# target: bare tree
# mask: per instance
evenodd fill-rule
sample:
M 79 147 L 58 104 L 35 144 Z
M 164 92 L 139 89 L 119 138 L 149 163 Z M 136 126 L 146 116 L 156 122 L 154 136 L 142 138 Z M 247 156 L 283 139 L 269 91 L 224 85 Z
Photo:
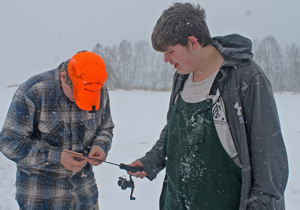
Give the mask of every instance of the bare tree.
M 155 90 L 159 83 L 160 79 L 160 73 L 162 61 L 163 61 L 162 54 L 157 52 L 153 50 L 150 54 L 151 61 L 149 64 L 150 70 L 149 68 L 148 76 L 150 84 L 150 88 L 153 90 Z
M 134 78 L 136 81 L 135 86 L 139 88 L 145 88 L 146 86 L 147 81 L 147 77 L 145 76 L 147 73 L 149 62 L 149 55 L 151 50 L 149 42 L 148 42 L 144 40 L 139 40 L 141 41 L 136 41 L 134 44 L 134 55 L 133 59 L 134 67 Z
M 120 77 L 119 76 L 121 83 L 121 87 L 126 88 L 131 88 L 134 81 L 132 60 L 133 56 L 133 49 L 132 45 L 129 41 L 125 40 L 124 40 L 119 44 L 117 54 L 119 58 L 118 60 L 119 64 L 119 69 L 118 73 Z
M 103 48 L 102 44 L 98 43 L 97 43 L 93 49 L 92 53 L 93 51 L 95 53 L 101 57 L 103 56 Z
M 283 69 L 283 62 L 284 62 L 282 49 L 281 48 L 276 39 L 272 36 L 267 36 L 267 37 L 260 41 L 255 49 L 255 55 L 254 59 L 262 68 L 269 79 L 272 85 L 274 90 L 283 90 L 284 84 L 283 80 L 281 80 L 285 77 Z
M 290 45 L 292 46 L 286 45 L 286 52 L 285 50 L 286 58 L 286 75 L 287 73 L 289 80 L 288 78 L 287 82 L 289 85 L 288 89 L 291 90 L 293 90 L 299 92 L 300 90 L 300 47 L 295 44 Z

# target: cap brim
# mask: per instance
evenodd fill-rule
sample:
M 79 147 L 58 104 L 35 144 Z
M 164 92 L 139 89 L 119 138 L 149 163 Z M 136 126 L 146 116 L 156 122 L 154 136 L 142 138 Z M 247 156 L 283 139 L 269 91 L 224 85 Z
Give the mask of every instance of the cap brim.
M 80 85 L 73 85 L 73 92 L 76 104 L 80 109 L 88 111 L 96 111 L 98 110 L 100 106 L 101 88 L 102 87 L 96 87 L 92 89 L 86 89 L 84 86 Z

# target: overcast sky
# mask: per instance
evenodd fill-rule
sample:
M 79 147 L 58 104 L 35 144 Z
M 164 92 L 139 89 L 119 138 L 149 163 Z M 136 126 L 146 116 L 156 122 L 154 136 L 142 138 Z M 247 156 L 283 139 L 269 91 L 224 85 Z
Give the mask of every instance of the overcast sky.
M 55 68 L 61 62 L 71 57 L 79 50 L 92 50 L 97 43 L 108 45 L 118 44 L 124 39 L 131 41 L 143 39 L 150 42 L 152 30 L 162 11 L 168 8 L 175 1 L 169 0 L 47 0 L 0 0 L 0 68 L 2 75 L 0 79 L 1 87 L 13 84 L 19 84 L 34 74 Z M 234 33 L 238 33 L 251 39 L 261 39 L 272 34 L 283 47 L 287 44 L 296 43 L 300 46 L 300 29 L 298 21 L 300 20 L 300 0 L 200 0 L 196 1 L 191 0 L 190 3 L 198 3 L 206 10 L 208 26 L 212 36 L 223 35 Z

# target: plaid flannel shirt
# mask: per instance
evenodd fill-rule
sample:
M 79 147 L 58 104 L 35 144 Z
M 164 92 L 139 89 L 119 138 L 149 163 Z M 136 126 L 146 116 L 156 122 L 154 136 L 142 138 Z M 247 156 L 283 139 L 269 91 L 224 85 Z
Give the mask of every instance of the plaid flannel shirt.
M 72 197 L 76 200 L 76 209 L 91 209 L 96 205 L 98 198 L 98 191 L 91 165 L 87 164 L 81 171 L 77 173 L 66 170 L 60 162 L 60 158 L 62 149 L 77 151 L 90 148 L 95 145 L 100 146 L 106 154 L 111 146 L 114 125 L 112 119 L 110 109 L 110 102 L 107 89 L 104 85 L 101 90 L 101 102 L 99 110 L 93 113 L 79 109 L 75 103 L 70 101 L 63 93 L 60 80 L 59 70 L 60 66 L 58 68 L 32 77 L 20 86 L 14 95 L 2 130 L 0 136 L 0 150 L 7 157 L 17 163 L 16 198 L 21 209 L 36 209 L 40 210 L 49 209 L 64 210 L 69 209 Z

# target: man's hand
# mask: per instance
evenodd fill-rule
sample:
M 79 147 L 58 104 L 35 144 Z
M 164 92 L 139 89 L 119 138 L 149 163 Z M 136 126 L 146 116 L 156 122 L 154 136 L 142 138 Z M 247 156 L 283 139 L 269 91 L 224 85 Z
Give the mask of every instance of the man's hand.
M 104 153 L 100 146 L 93 146 L 91 149 L 89 154 L 88 157 L 91 158 L 105 161 L 106 159 L 106 153 Z M 95 166 L 99 165 L 103 162 L 100 161 L 92 160 L 93 159 L 88 159 L 89 164 Z
M 132 175 L 138 178 L 141 178 L 142 179 L 147 176 L 147 173 L 144 171 L 141 172 L 139 171 L 134 173 L 130 172 L 126 172 L 130 175 Z M 129 166 L 134 167 L 138 167 L 143 168 L 143 163 L 142 165 L 141 161 L 137 160 L 135 161 L 130 164 L 129 165 Z
M 86 164 L 87 162 L 87 158 L 84 158 L 82 154 L 74 152 L 75 151 L 66 150 L 64 149 L 61 154 L 60 162 L 67 170 L 75 172 L 79 172 Z

